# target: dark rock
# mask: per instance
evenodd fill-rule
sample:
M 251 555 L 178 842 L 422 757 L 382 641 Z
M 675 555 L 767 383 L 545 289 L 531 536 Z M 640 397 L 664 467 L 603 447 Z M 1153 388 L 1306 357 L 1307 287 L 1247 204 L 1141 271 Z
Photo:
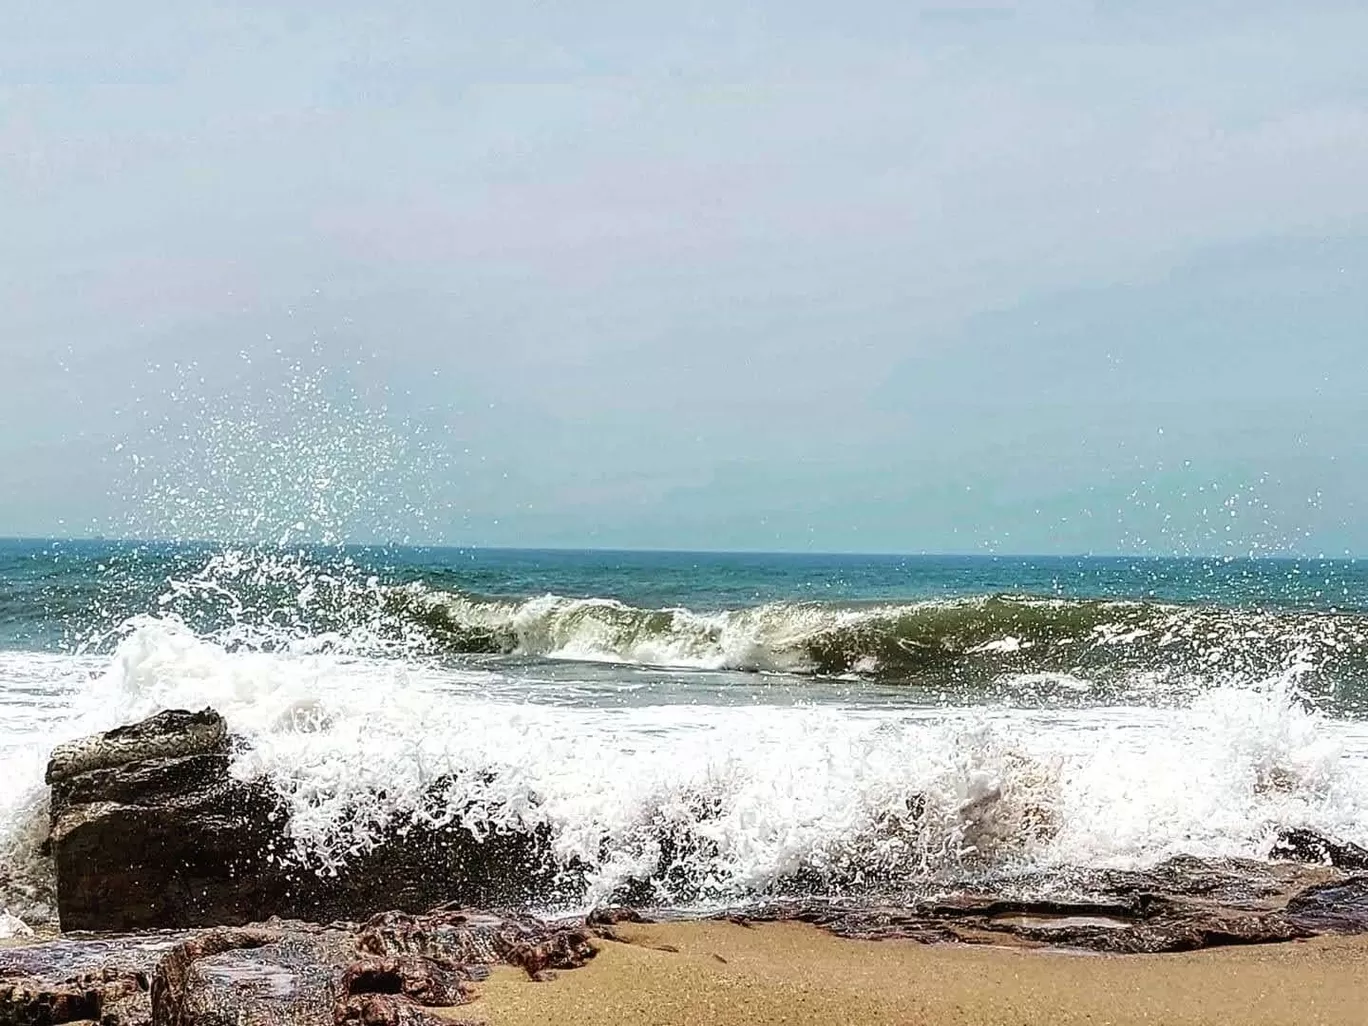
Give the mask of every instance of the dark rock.
M 467 975 L 459 967 L 422 956 L 403 955 L 389 958 L 362 958 L 347 969 L 342 981 L 342 992 L 349 996 L 367 994 L 402 995 L 424 1006 L 443 1007 L 459 1005 L 469 1001 L 472 992 Z
M 206 709 L 199 712 L 169 710 L 158 713 L 138 723 L 115 728 L 102 734 L 59 745 L 52 751 L 45 777 L 46 783 L 53 784 L 90 771 L 145 761 L 227 750 L 228 736 L 225 722 L 217 712 Z
M 608 906 L 595 909 L 589 913 L 586 919 L 586 924 L 590 926 L 599 926 L 610 927 L 624 922 L 635 923 L 643 923 L 651 921 L 641 912 L 632 908 L 619 906 Z
M 151 1022 L 150 979 L 158 962 L 185 935 L 179 934 L 151 934 L 134 938 L 62 939 L 0 950 L 0 1026 L 52 1024 L 93 1020 L 105 1026 L 147 1026 Z
M 890 904 L 807 898 L 761 906 L 741 912 L 747 920 L 795 920 L 809 922 L 840 935 L 865 939 L 906 938 L 929 942 L 999 942 L 1007 936 L 1023 943 L 1119 953 L 1151 953 L 1191 950 L 1222 945 L 1284 941 L 1331 931 L 1368 931 L 1368 876 L 1362 894 L 1346 888 L 1355 880 L 1323 885 L 1325 870 L 1305 866 L 1179 857 L 1146 871 L 1077 872 L 1068 877 L 1068 893 L 1062 893 L 1063 878 L 1024 877 L 1010 883 L 1020 896 L 966 892 L 952 897 Z
M 478 836 L 462 826 L 460 781 L 450 777 L 436 781 L 421 803 L 424 808 L 443 811 L 445 824 L 438 826 L 422 820 L 394 824 L 377 846 L 353 856 L 336 877 L 305 872 L 297 874 L 288 914 L 314 919 L 364 918 L 383 908 L 420 912 L 444 905 L 460 907 L 510 907 L 567 896 L 577 888 L 576 878 L 565 875 L 552 856 L 550 831 L 545 825 L 520 831 L 496 828 Z
M 460 824 L 460 781 L 447 777 L 428 794 L 428 806 L 448 812 L 442 824 L 396 822 L 377 846 L 354 856 L 338 873 L 321 873 L 295 862 L 284 803 L 269 780 L 239 781 L 230 774 L 233 742 L 220 715 L 209 709 L 196 713 L 177 710 L 54 749 L 47 775 L 52 788 L 50 848 L 56 872 L 59 917 L 64 930 L 117 930 L 245 924 L 276 915 L 312 920 L 361 919 L 384 907 L 418 911 L 442 904 L 507 905 L 554 897 L 564 874 L 551 855 L 547 828 L 475 834 Z
M 191 938 L 172 949 L 160 962 L 151 980 L 151 1003 L 156 1026 L 275 1026 L 279 1024 L 332 1024 L 332 1010 L 341 993 L 341 982 L 347 965 L 356 957 L 354 933 L 343 929 L 326 929 L 310 924 L 275 921 L 264 925 L 240 928 L 217 928 Z
M 52 789 L 50 846 L 56 872 L 59 915 L 64 930 L 125 930 L 243 923 L 273 913 L 286 892 L 285 880 L 269 870 L 268 856 L 281 845 L 279 801 L 265 782 L 241 783 L 230 776 L 230 740 L 221 716 L 209 709 L 198 713 L 171 710 L 134 725 L 58 747 L 47 770 Z
M 1351 934 L 1368 932 L 1368 876 L 1357 876 L 1348 879 L 1312 886 L 1293 897 L 1287 904 L 1283 914 L 1292 923 L 1310 933 L 1342 933 Z
M 441 912 L 419 917 L 393 912 L 375 916 L 361 929 L 357 944 L 361 951 L 383 958 L 404 955 L 426 956 L 448 964 L 460 964 L 478 973 L 480 968 L 502 963 L 521 967 L 534 979 L 542 978 L 551 970 L 577 968 L 595 956 L 590 931 L 580 923 L 550 923 L 528 916 L 501 916 L 470 910 Z
M 365 925 L 337 924 L 327 927 L 281 919 L 243 927 L 220 927 L 196 933 L 153 933 L 84 940 L 67 939 L 0 951 L 0 1026 L 43 1026 L 88 1021 L 113 1026 L 329 1026 L 335 1023 L 428 1026 L 439 1021 L 424 1010 L 468 1004 L 474 994 L 473 980 L 484 978 L 493 964 L 514 964 L 538 979 L 551 970 L 581 966 L 594 952 L 583 923 L 547 923 L 527 917 L 449 911 L 426 916 L 390 913 Z
M 1270 857 L 1283 860 L 1332 866 L 1336 868 L 1354 871 L 1368 870 L 1368 849 L 1351 843 L 1336 841 L 1314 831 L 1303 829 L 1294 829 L 1281 832 L 1271 850 Z
M 435 1018 L 410 999 L 400 995 L 366 993 L 349 997 L 340 1002 L 334 1010 L 332 1022 L 339 1026 L 457 1026 L 451 1020 Z
M 426 1026 L 440 1022 L 423 1011 L 423 1007 L 450 1007 L 466 1003 L 472 999 L 473 990 L 468 980 L 474 974 L 463 967 L 422 956 L 403 955 L 389 958 L 363 958 L 348 969 L 342 981 L 343 997 L 334 1010 L 335 1023 L 362 1026 Z

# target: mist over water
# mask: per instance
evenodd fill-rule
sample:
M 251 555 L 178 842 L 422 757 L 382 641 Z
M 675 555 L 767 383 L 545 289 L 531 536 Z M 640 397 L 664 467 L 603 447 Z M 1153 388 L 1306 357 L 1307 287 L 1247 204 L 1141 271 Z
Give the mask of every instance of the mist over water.
M 246 742 L 234 772 L 269 776 L 291 810 L 292 860 L 324 873 L 404 822 L 460 820 L 477 831 L 544 826 L 560 864 L 583 871 L 575 892 L 555 899 L 585 906 L 629 891 L 666 905 L 699 906 L 793 891 L 898 894 L 1031 870 L 1144 865 L 1177 853 L 1264 857 L 1280 827 L 1303 826 L 1368 843 L 1368 568 L 1336 561 L 965 558 L 490 551 L 348 544 L 359 538 L 402 538 L 407 526 L 446 513 L 423 505 L 444 465 L 441 447 L 323 377 L 292 373 L 268 390 L 218 405 L 190 391 L 184 422 L 159 423 L 114 455 L 128 465 L 129 518 L 109 531 L 147 541 L 4 543 L 0 548 L 0 704 L 0 905 L 34 922 L 52 916 L 42 768 L 53 743 L 172 708 L 216 707 Z
M 284 549 L 305 545 L 333 547 L 364 539 L 404 544 L 413 531 L 425 539 L 437 535 L 451 512 L 437 499 L 439 475 L 450 471 L 448 455 L 419 423 L 391 414 L 386 403 L 371 405 L 351 378 L 321 363 L 317 352 L 305 363 L 280 354 L 243 361 L 255 371 L 251 377 L 214 388 L 191 368 L 182 372 L 154 415 L 135 406 L 131 427 L 111 455 L 117 469 L 122 510 L 101 533 L 114 537 L 180 542 L 210 540 L 216 543 Z M 354 369 L 358 378 L 368 373 L 363 361 Z

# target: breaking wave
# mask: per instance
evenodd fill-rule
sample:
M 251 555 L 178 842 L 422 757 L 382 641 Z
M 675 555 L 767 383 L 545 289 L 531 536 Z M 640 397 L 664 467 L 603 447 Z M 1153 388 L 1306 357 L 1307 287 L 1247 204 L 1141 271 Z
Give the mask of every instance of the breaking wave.
M 501 693 L 499 672 L 325 652 L 231 650 L 168 620 L 146 620 L 121 641 L 111 660 L 72 697 L 67 720 L 32 747 L 7 755 L 6 862 L 22 868 L 29 903 L 18 906 L 14 881 L 6 888 L 11 906 L 32 913 L 43 901 L 41 757 L 53 740 L 140 718 L 163 708 L 216 707 L 246 743 L 234 771 L 247 778 L 267 774 L 288 806 L 299 860 L 322 871 L 378 843 L 386 831 L 410 823 L 459 820 L 477 832 L 542 830 L 559 864 L 583 874 L 575 900 L 590 904 L 619 897 L 686 905 L 798 890 L 907 892 L 978 874 L 1055 867 L 1146 864 L 1176 853 L 1260 856 L 1281 827 L 1306 826 L 1354 840 L 1368 840 L 1368 783 L 1360 725 L 1332 719 L 1304 703 L 1293 676 L 1222 686 L 1170 707 L 1096 706 L 1082 709 L 838 704 L 566 704 L 532 692 Z
M 1254 677 L 1296 671 L 1309 683 L 1324 680 L 1330 693 L 1368 671 L 1368 620 L 1358 614 L 1247 610 L 1154 603 L 1000 596 L 894 604 L 777 603 L 717 612 L 637 608 L 612 599 L 545 596 L 519 600 L 484 598 L 414 586 L 386 591 L 381 602 L 394 619 L 440 652 L 518 655 L 684 668 L 740 670 L 934 684 L 996 679 L 1011 675 L 1074 674 L 1105 684 L 1147 672 L 1168 677 Z
M 47 814 L 41 769 L 53 744 L 172 708 L 217 708 L 243 742 L 234 773 L 269 778 L 287 806 L 298 864 L 324 873 L 409 825 L 460 822 L 476 833 L 529 830 L 546 839 L 555 862 L 576 880 L 570 900 L 587 904 L 618 899 L 692 906 L 802 890 L 832 893 L 921 891 L 986 874 L 1148 864 L 1174 854 L 1262 857 L 1279 830 L 1298 826 L 1368 843 L 1368 733 L 1352 713 L 1368 645 L 1361 614 L 1002 595 L 896 603 L 778 602 L 734 609 L 645 608 L 606 598 L 480 596 L 422 582 L 390 583 L 344 560 L 323 567 L 301 555 L 224 551 L 190 572 L 161 577 L 145 611 L 88 636 L 78 653 L 8 651 L 1 667 L 15 711 L 0 739 L 0 904 L 34 923 L 52 913 L 51 868 L 42 853 Z
M 1071 679 L 1105 696 L 1172 691 L 1180 695 L 1212 683 L 1295 673 L 1306 692 L 1344 711 L 1368 713 L 1368 612 L 999 593 L 895 602 L 778 601 L 731 608 L 646 607 L 614 598 L 557 594 L 506 597 L 477 594 L 421 575 L 404 583 L 344 557 L 319 559 L 305 551 L 229 548 L 206 557 L 194 552 L 156 562 L 111 567 L 108 578 L 135 583 L 119 593 L 102 590 L 103 582 L 60 581 L 66 611 L 31 602 L 35 615 L 72 621 L 80 652 L 107 653 L 148 617 L 177 622 L 233 651 L 322 651 L 397 658 L 515 657 L 695 670 L 728 670 L 857 680 L 948 689 Z

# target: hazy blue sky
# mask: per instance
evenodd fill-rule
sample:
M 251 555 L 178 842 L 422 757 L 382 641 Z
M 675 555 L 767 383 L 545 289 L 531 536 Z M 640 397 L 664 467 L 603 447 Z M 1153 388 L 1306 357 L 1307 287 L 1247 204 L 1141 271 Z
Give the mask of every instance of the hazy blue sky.
M 1360 2 L 1046 0 L 1013 4 L 774 0 L 756 3 L 36 3 L 8 0 L 0 19 L 0 534 L 153 532 L 173 492 L 176 532 L 271 530 L 311 502 L 352 534 L 394 534 L 460 543 L 960 551 L 1368 551 L 1368 7 Z M 310 494 L 334 462 L 360 493 L 344 500 Z

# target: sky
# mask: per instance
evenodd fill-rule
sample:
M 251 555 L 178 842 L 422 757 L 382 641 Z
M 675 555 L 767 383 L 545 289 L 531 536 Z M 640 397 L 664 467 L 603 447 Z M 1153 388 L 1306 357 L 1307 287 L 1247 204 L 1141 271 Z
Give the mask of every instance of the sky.
M 1196 0 L 993 2 L 524 3 L 9 3 L 0 18 L 0 535 L 283 535 L 495 545 L 911 552 L 1368 554 L 1368 15 L 1363 3 Z

